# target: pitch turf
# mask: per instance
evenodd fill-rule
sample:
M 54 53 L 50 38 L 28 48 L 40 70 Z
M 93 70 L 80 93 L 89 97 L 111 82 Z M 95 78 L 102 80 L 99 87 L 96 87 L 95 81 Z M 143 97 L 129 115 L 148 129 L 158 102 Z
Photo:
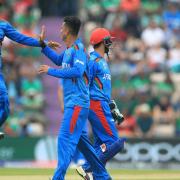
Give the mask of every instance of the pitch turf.
M 180 170 L 109 170 L 109 171 L 112 176 L 114 180 L 180 180 Z M 53 169 L 27 169 L 7 168 L 0 168 L 0 180 L 49 180 L 49 178 L 53 173 Z M 76 174 L 75 170 L 68 170 L 65 180 L 81 180 L 81 178 Z

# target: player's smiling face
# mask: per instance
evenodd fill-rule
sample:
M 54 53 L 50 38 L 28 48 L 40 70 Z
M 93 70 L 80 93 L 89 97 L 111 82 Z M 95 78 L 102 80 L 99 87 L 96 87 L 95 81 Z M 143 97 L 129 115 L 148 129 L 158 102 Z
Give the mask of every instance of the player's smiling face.
M 65 41 L 69 33 L 69 30 L 64 21 L 63 23 L 60 30 L 60 36 L 63 41 Z

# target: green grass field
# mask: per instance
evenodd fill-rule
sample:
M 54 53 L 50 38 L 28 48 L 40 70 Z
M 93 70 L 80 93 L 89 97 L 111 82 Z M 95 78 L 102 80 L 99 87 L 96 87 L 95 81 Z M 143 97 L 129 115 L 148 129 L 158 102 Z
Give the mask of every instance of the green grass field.
M 109 171 L 113 178 L 113 180 L 180 180 L 180 171 L 176 170 L 109 170 Z M 4 168 L 0 168 L 0 180 L 49 180 L 49 177 L 51 177 L 53 173 L 53 169 L 30 169 Z M 65 179 L 68 180 L 81 180 L 81 178 L 76 174 L 75 170 L 68 170 L 68 172 Z

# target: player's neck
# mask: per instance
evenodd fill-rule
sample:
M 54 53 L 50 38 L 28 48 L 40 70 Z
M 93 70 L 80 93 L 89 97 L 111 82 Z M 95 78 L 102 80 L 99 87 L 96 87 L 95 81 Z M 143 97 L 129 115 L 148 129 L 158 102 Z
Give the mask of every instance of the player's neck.
M 105 53 L 103 49 L 99 48 L 96 48 L 95 51 L 102 57 L 104 57 L 104 53 Z
M 71 36 L 67 38 L 65 42 L 65 43 L 67 47 L 71 47 L 73 45 L 77 38 L 77 36 Z

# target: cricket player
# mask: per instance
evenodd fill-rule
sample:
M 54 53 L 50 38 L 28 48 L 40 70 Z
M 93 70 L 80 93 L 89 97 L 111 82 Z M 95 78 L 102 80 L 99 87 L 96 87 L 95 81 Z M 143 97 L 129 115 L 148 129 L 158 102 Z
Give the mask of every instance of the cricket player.
M 21 44 L 31 46 L 40 47 L 39 41 L 31 37 L 26 36 L 17 31 L 11 24 L 4 20 L 0 19 L 0 49 L 1 47 L 3 42 L 3 40 L 5 36 L 12 40 Z M 4 77 L 2 73 L 2 65 L 1 52 L 1 48 L 0 50 L 0 127 L 1 127 L 7 118 L 9 114 L 9 104 L 7 88 L 6 87 Z M 4 136 L 4 133 L 0 132 L 0 138 L 1 140 Z
M 90 44 L 94 47 L 94 51 L 90 53 L 89 70 L 90 68 L 90 106 L 88 118 L 90 122 L 94 136 L 95 141 L 94 146 L 97 154 L 101 162 L 105 165 L 107 161 L 117 154 L 121 150 L 122 150 L 124 146 L 125 138 L 119 138 L 118 135 L 117 129 L 116 129 L 114 120 L 120 123 L 123 121 L 123 117 L 120 113 L 114 101 L 111 101 L 111 76 L 107 61 L 104 57 L 106 53 L 108 56 L 109 49 L 112 43 L 110 34 L 108 30 L 103 28 L 96 28 L 92 33 L 90 37 Z M 79 174 L 85 179 L 85 178 L 89 172 L 92 172 L 92 168 L 87 161 L 83 166 L 76 169 Z
M 64 109 L 64 115 L 59 132 L 58 137 L 58 163 L 57 168 L 53 177 L 53 180 L 64 180 L 65 173 L 75 152 L 77 146 L 83 154 L 90 164 L 93 171 L 93 178 L 96 180 L 104 180 L 111 179 L 104 166 L 99 160 L 96 154 L 94 149 L 90 143 L 87 137 L 83 131 L 86 121 L 88 117 L 89 107 L 89 84 L 88 59 L 84 47 L 80 39 L 78 39 L 78 34 L 80 27 L 81 23 L 78 17 L 72 16 L 64 17 L 64 21 L 61 27 L 60 32 L 62 40 L 66 43 L 66 48 L 62 53 L 58 54 L 46 45 L 44 42 L 45 35 L 44 34 L 44 29 L 41 34 L 41 45 L 45 44 L 42 52 L 57 65 L 62 67 L 59 69 L 55 69 L 45 65 L 40 66 L 39 73 L 46 73 L 51 76 L 63 79 Z

